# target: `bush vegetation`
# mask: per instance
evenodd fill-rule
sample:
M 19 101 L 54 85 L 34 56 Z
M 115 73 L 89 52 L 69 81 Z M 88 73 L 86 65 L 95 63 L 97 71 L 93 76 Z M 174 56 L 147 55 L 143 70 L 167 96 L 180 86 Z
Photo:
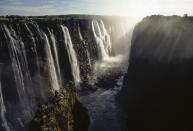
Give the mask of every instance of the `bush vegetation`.
M 74 120 L 74 115 L 77 115 L 76 112 L 77 109 L 74 108 L 80 108 L 81 107 L 76 105 L 79 104 L 76 98 L 75 86 L 74 85 L 71 81 L 66 87 L 67 88 L 60 89 L 60 90 L 55 92 L 55 95 L 50 104 L 45 105 L 41 105 L 38 109 L 33 120 L 32 121 L 30 125 L 30 131 L 75 131 L 75 129 L 78 130 L 73 126 L 76 125 L 78 124 L 74 122 L 78 120 Z M 88 118 L 87 112 L 84 110 L 85 111 L 81 113 L 84 113 L 86 117 L 85 116 L 85 121 L 87 121 L 86 125 L 88 126 L 89 121 Z

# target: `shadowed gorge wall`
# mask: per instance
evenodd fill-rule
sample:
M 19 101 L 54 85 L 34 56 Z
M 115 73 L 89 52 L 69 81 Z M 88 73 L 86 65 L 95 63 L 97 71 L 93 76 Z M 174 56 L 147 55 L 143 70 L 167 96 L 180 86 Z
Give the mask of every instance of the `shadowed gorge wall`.
M 144 129 L 160 131 L 165 130 L 171 131 L 172 130 L 182 130 L 187 131 L 192 130 L 193 124 L 193 75 L 193 36 L 193 22 L 191 17 L 184 17 L 172 16 L 168 17 L 162 16 L 151 16 L 145 18 L 139 23 L 135 27 L 132 40 L 128 72 L 124 79 L 124 86 L 120 96 L 128 110 L 128 126 L 129 130 L 139 130 Z

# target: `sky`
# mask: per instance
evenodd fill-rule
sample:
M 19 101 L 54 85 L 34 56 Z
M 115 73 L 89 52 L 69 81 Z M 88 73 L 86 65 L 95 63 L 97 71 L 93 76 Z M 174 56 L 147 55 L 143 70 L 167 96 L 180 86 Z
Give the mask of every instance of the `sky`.
M 129 16 L 137 16 L 141 17 L 149 15 L 157 14 L 168 15 L 182 15 L 186 13 L 189 15 L 193 15 L 193 0 L 0 0 L 0 15 L 25 15 L 29 16 L 50 15 L 76 14 L 85 14 L 106 15 Z

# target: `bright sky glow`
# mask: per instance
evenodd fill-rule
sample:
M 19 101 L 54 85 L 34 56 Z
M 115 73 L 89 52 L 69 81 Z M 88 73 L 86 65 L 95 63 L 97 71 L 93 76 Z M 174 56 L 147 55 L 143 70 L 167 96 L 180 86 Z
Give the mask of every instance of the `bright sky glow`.
M 172 15 L 182 15 L 186 13 L 190 15 L 193 15 L 193 0 L 0 0 L 0 15 L 50 15 L 73 14 L 92 14 L 103 15 L 136 16 L 140 16 L 138 17 L 155 14 Z

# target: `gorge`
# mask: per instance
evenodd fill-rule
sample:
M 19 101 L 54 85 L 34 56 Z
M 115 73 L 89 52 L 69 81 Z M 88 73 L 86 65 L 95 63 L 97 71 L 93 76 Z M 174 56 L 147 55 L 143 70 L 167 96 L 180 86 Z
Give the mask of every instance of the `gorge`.
M 93 16 L 57 16 L 57 19 L 53 16 L 49 17 L 10 17 L 0 20 L 0 80 L 1 116 L 0 123 L 1 121 L 0 131 L 24 131 L 29 130 L 29 125 L 39 107 L 43 104 L 47 103 L 48 107 L 52 105 L 49 101 L 53 100 L 56 92 L 66 87 L 70 81 L 73 81 L 76 87 L 77 97 L 85 108 L 88 108 L 88 112 L 91 122 L 89 130 L 98 130 L 92 127 L 97 126 L 95 120 L 98 120 L 100 111 L 109 110 L 109 115 L 114 114 L 119 108 L 114 101 L 115 95 L 120 89 L 124 74 L 127 68 L 128 51 L 130 46 L 130 42 L 134 23 L 127 18 L 115 17 Z M 101 101 L 101 105 L 105 106 L 110 102 L 112 102 L 113 109 L 111 106 L 104 109 L 100 106 L 96 104 Z M 97 100 L 97 96 L 101 96 L 106 92 L 111 94 Z M 100 107 L 90 108 L 93 104 Z M 118 130 L 123 127 L 118 127 L 113 130 Z M 111 87 L 116 86 L 116 82 L 120 83 L 114 88 Z M 105 85 L 106 81 L 110 81 L 110 82 Z M 114 124 L 117 121 L 115 117 Z M 110 126 L 108 130 L 112 130 Z
M 192 93 L 193 81 L 193 64 L 192 60 L 193 56 L 193 17 L 185 15 L 184 17 L 178 16 L 170 16 L 154 15 L 145 17 L 141 21 L 127 17 L 111 16 L 83 15 L 60 15 L 58 16 L 31 16 L 27 17 L 15 16 L 10 16 L 0 17 L 0 116 L 0 131 L 86 131 L 139 131 L 144 130 L 163 131 L 191 131 L 193 126 L 193 97 Z

